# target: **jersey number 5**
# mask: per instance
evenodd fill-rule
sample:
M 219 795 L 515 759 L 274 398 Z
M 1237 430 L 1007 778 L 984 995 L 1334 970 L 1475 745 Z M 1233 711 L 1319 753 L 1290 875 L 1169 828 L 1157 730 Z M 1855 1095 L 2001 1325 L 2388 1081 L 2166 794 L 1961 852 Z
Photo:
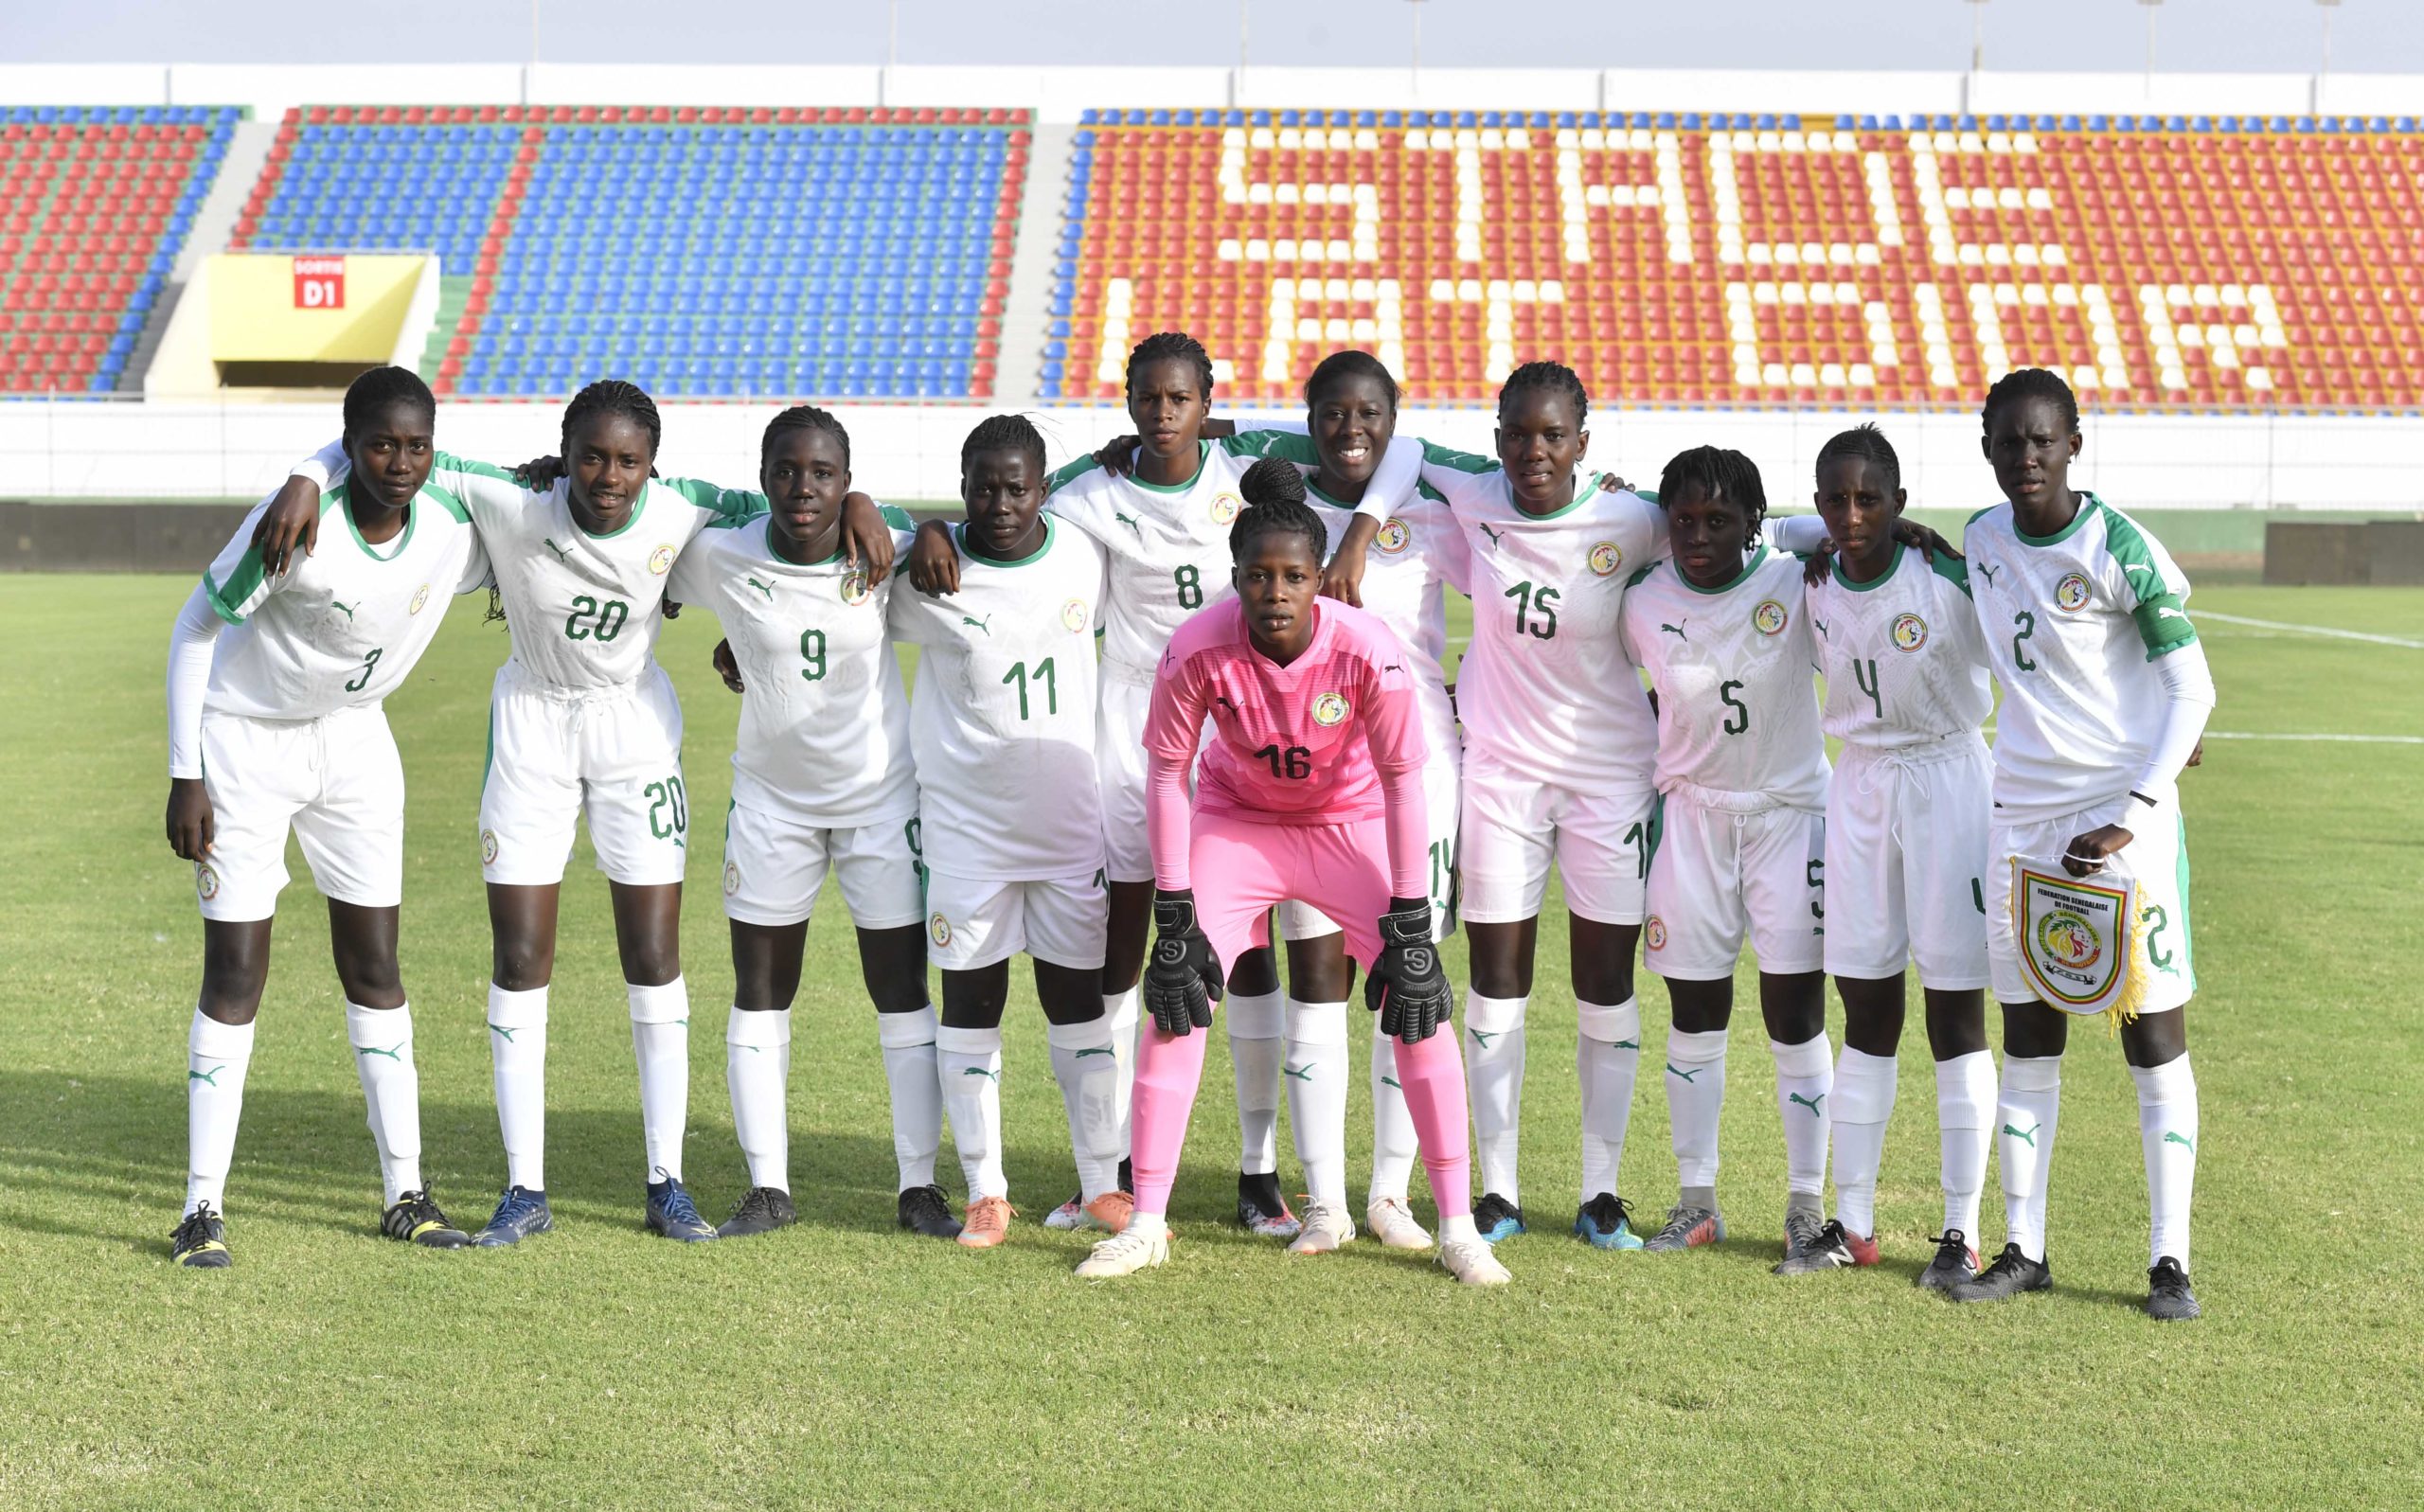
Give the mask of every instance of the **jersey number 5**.
M 1722 723 L 1721 728 L 1726 734 L 1738 735 L 1746 733 L 1751 722 L 1747 705 L 1735 695 L 1735 691 L 1745 685 L 1738 680 L 1728 680 L 1720 684 L 1720 702 L 1734 711 Z

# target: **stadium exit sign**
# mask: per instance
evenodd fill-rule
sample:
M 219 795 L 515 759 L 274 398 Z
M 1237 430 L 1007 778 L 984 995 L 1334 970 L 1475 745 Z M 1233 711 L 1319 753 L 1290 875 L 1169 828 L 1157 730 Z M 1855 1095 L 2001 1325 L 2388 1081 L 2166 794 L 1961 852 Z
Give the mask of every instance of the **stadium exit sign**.
M 342 257 L 296 257 L 293 259 L 294 305 L 297 310 L 342 310 L 345 306 L 346 259 Z

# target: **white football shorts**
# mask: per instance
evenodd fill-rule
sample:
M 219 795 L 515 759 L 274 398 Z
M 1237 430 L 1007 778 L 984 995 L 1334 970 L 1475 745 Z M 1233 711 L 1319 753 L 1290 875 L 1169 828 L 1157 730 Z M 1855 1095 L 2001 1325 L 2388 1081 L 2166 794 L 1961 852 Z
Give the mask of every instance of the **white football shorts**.
M 1077 878 L 1007 881 L 969 879 L 930 871 L 927 878 L 926 917 L 930 961 L 942 970 L 968 971 L 990 966 L 1023 951 L 1039 961 L 1074 969 L 1099 969 L 1104 960 L 1107 931 L 1107 896 L 1101 872 Z
M 586 816 L 598 867 L 614 881 L 634 886 L 681 882 L 686 863 L 687 798 L 681 773 L 682 715 L 668 677 L 653 663 L 633 683 L 602 688 L 567 690 L 542 682 L 509 660 L 498 672 L 492 693 L 490 754 L 479 810 L 484 880 L 508 886 L 561 883 L 573 846 L 576 820 Z
M 2183 1005 L 2196 990 L 2189 913 L 2189 863 L 2183 826 L 2175 804 L 2151 807 L 2128 796 L 2042 824 L 1990 825 L 1987 854 L 1986 921 L 1992 990 L 1999 1003 L 2035 1002 L 2039 996 L 2023 970 L 2013 932 L 2010 899 L 2014 857 L 2052 862 L 2064 854 L 2072 838 L 2112 823 L 2130 829 L 2132 841 L 2108 862 L 2108 867 L 2124 868 L 2136 883 L 2136 906 L 2144 928 L 2132 936 L 2138 954 L 2132 965 L 2146 985 L 2140 1014 L 2168 1011 Z
M 1826 821 L 1823 814 L 1780 808 L 1743 813 L 1710 808 L 1672 792 L 1664 797 L 1647 886 L 1649 916 L 1644 924 L 1645 965 L 1657 975 L 1683 980 L 1717 980 L 1733 976 L 1746 934 L 1763 973 L 1789 974 L 1820 970 L 1824 966 Z
M 835 877 L 854 926 L 867 930 L 885 930 L 918 924 L 924 917 L 922 872 L 917 846 L 917 813 L 847 828 L 820 827 L 735 803 L 727 812 L 722 876 L 725 914 L 734 921 L 773 927 L 809 920 L 829 872 Z
M 1982 738 L 1972 733 L 1913 749 L 1889 751 L 1846 744 L 1831 780 L 1825 833 L 1826 970 L 1835 976 L 1863 980 L 1897 978 L 1916 960 L 1922 987 L 1943 990 L 1979 989 L 1987 987 L 1986 869 L 1991 760 Z
M 397 907 L 401 898 L 404 783 L 400 757 L 382 708 L 374 705 L 342 709 L 311 720 L 276 720 L 205 711 L 202 726 L 204 782 L 215 814 L 211 853 L 194 867 L 200 912 L 206 920 L 240 922 L 270 918 L 289 876 L 284 862 L 290 827 L 296 837 L 318 889 L 330 899 L 365 907 Z
M 1552 861 L 1561 876 L 1566 907 L 1573 915 L 1603 924 L 1639 924 L 1643 919 L 1656 792 L 1647 784 L 1614 793 L 1586 794 L 1516 774 L 1494 763 L 1486 754 L 1474 754 L 1465 761 L 1458 863 L 1461 916 L 1471 923 L 1517 922 L 1537 916 L 1543 906 Z

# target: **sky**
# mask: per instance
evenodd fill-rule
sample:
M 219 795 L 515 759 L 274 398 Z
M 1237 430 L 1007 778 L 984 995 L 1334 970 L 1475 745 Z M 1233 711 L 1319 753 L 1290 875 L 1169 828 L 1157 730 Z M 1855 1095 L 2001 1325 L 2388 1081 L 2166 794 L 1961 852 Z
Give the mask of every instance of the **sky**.
M 1410 61 L 1413 0 L 1220 0 L 1148 8 L 1130 0 L 537 0 L 541 62 L 883 63 L 897 8 L 900 63 L 1234 64 L 1241 8 L 1248 20 L 1251 62 L 1388 67 Z M 1967 0 L 1420 0 L 1422 59 L 1426 65 L 1695 68 L 1961 69 L 1969 65 L 1973 18 L 1983 21 L 1988 70 L 2134 72 L 2146 64 L 2146 11 L 2136 0 L 1987 0 L 1981 16 Z M 529 0 L 0 0 L 0 62 L 524 62 L 532 53 Z M 2166 71 L 2311 73 L 2321 61 L 2322 13 L 2312 0 L 2165 0 L 2157 13 L 2157 65 Z M 2344 0 L 2332 16 L 2334 71 L 2424 74 L 2424 0 Z

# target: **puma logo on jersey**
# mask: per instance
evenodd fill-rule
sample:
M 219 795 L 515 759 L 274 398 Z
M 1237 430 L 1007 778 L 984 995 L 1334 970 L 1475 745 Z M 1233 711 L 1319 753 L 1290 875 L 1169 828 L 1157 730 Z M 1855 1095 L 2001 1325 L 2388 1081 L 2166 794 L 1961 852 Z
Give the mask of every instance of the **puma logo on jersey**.
M 350 623 L 355 617 L 355 612 L 359 605 L 348 606 L 341 602 L 331 600 L 330 608 L 345 614 Z
M 1813 615 L 1811 621 L 1813 626 L 1821 636 L 1826 636 L 1829 633 L 1827 625 Z
M 1662 622 L 1659 628 L 1662 632 L 1672 633 L 1688 644 L 1688 636 L 1685 632 L 1684 626 L 1688 624 L 1688 616 L 1680 624 L 1669 624 Z
M 772 596 L 772 585 L 758 578 L 753 576 L 745 577 L 746 585 L 758 590 L 767 601 L 771 603 Z
M 568 549 L 559 546 L 549 538 L 543 538 L 543 544 L 555 553 L 560 562 L 568 561 Z
M 1989 588 L 1993 585 L 1995 574 L 2001 570 L 2000 566 L 1981 560 L 1974 563 L 1975 568 L 1986 580 Z
M 2185 620 L 2187 617 L 2183 611 L 2167 606 L 2158 606 L 2156 613 L 2158 620 L 2166 618 L 2177 618 Z
M 1114 519 L 1116 523 L 1128 525 L 1136 535 L 1141 542 L 1142 536 L 1142 529 L 1140 521 L 1122 512 L 1114 511 Z
M 1479 523 L 1477 526 L 1488 540 L 1493 548 L 1501 544 L 1501 533 L 1487 523 Z
M 961 625 L 973 627 L 989 636 L 989 614 L 981 619 L 964 614 L 961 617 Z
M 2122 566 L 2125 574 L 2156 574 L 2156 569 L 2148 564 L 2124 562 Z

